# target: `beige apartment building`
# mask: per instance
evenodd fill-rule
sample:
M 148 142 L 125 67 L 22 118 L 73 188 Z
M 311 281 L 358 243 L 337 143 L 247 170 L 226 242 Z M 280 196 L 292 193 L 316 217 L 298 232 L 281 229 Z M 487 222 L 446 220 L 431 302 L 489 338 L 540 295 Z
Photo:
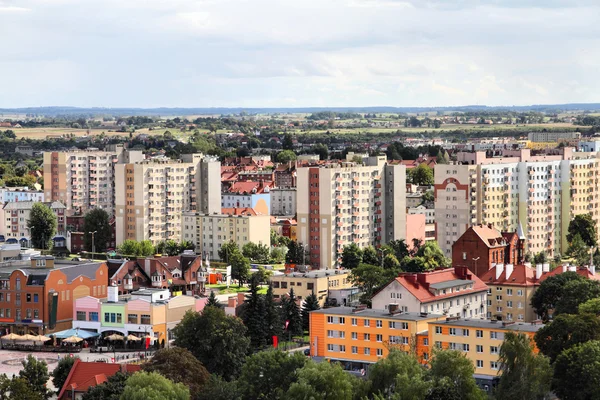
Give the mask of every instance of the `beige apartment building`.
M 335 289 L 348 289 L 353 286 L 350 271 L 338 269 L 336 270 L 316 270 L 305 272 L 294 272 L 271 277 L 270 281 L 273 287 L 274 298 L 280 298 L 284 295 L 289 295 L 290 289 L 294 289 L 294 294 L 297 300 L 303 300 L 313 293 L 317 296 L 320 306 L 323 307 L 329 295 L 329 291 Z
M 115 201 L 115 188 L 114 184 L 116 164 L 135 162 L 143 160 L 145 155 L 140 151 L 129 151 L 124 149 L 122 145 L 109 146 L 108 151 L 101 151 L 97 149 L 57 152 L 44 152 L 43 156 L 44 176 L 44 195 L 46 201 L 61 201 L 66 207 L 67 214 L 84 213 L 90 209 L 99 208 L 103 209 L 112 215 L 114 211 Z
M 28 227 L 28 223 L 30 218 L 31 209 L 36 202 L 32 201 L 16 201 L 4 204 L 0 210 L 0 233 L 8 243 L 19 243 L 24 247 L 31 247 L 31 231 Z M 57 234 L 53 237 L 49 238 L 45 238 L 48 242 L 52 240 L 54 243 L 54 247 L 65 247 L 66 243 L 66 220 L 65 215 L 66 209 L 65 205 L 57 201 L 44 203 L 53 211 L 57 221 Z
M 197 253 L 202 254 L 204 259 L 207 255 L 209 259 L 216 260 L 220 259 L 218 252 L 222 245 L 232 240 L 237 243 L 240 249 L 248 242 L 270 246 L 270 216 L 260 214 L 250 208 L 223 208 L 219 214 L 208 214 L 193 212 L 184 212 L 183 217 L 183 228 L 181 232 L 181 240 L 189 241 L 195 244 Z
M 154 244 L 167 240 L 181 241 L 183 212 L 190 211 L 211 214 L 220 212 L 220 163 L 214 159 L 198 154 L 183 155 L 182 160 L 174 160 L 163 158 L 150 159 L 134 163 L 115 164 L 115 197 L 116 241 L 117 245 L 128 239 L 140 241 L 149 240 Z
M 309 262 L 312 267 L 326 269 L 339 268 L 343 247 L 354 242 L 360 247 L 383 245 L 390 240 L 406 239 L 406 169 L 403 165 L 387 163 L 385 156 L 364 157 L 362 164 L 354 162 L 336 162 L 314 167 L 297 168 L 297 240 L 309 250 Z
M 509 232 L 521 229 L 527 239 L 525 251 L 536 253 L 543 251 L 552 256 L 557 253 L 564 254 L 568 247 L 566 237 L 569 223 L 575 215 L 590 213 L 600 228 L 598 177 L 600 172 L 600 153 L 574 152 L 572 148 L 564 148 L 557 154 L 552 155 L 532 156 L 529 149 L 505 151 L 502 157 L 486 158 L 484 152 L 458 153 L 458 164 L 435 165 L 435 207 L 437 240 L 447 257 L 451 257 L 452 245 L 469 227 L 478 224 L 490 224 L 500 231 Z

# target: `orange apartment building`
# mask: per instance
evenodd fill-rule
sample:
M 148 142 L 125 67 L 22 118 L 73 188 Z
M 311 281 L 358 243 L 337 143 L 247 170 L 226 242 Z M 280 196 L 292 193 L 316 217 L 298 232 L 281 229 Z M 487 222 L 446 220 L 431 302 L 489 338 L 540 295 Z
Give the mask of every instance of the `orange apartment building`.
M 73 301 L 81 297 L 90 296 L 101 298 L 106 297 L 108 277 L 107 267 L 105 263 L 95 263 L 72 265 L 55 265 L 53 257 L 36 257 L 24 264 L 0 267 L 0 333 L 4 334 L 10 332 L 18 333 L 45 334 L 71 328 L 73 317 Z

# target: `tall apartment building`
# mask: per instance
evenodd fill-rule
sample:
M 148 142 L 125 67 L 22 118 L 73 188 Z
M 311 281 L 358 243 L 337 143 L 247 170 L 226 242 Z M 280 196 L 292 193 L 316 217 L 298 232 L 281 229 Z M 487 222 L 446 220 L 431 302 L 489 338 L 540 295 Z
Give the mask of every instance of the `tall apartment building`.
M 330 163 L 322 166 L 297 168 L 297 192 L 298 242 L 307 245 L 310 252 L 310 264 L 314 267 L 327 269 L 339 267 L 343 247 L 353 242 L 361 247 L 382 245 L 392 240 L 406 239 L 406 168 L 402 165 L 388 164 L 385 156 L 365 157 L 362 164 L 351 162 Z
M 106 152 L 95 149 L 59 152 L 44 152 L 43 158 L 44 172 L 44 193 L 46 201 L 59 201 L 66 205 L 67 214 L 82 213 L 95 208 L 101 208 L 113 215 L 115 203 L 115 164 L 128 163 L 144 160 L 144 156 L 141 151 L 125 151 L 122 145 L 110 147 Z
M 248 242 L 270 246 L 270 216 L 261 214 L 250 208 L 223 208 L 219 214 L 198 213 L 190 211 L 183 214 L 181 234 L 180 240 L 190 241 L 195 244 L 197 253 L 214 260 L 220 259 L 218 252 L 222 245 L 232 240 L 241 248 Z
M 214 159 L 198 154 L 183 155 L 182 160 L 158 159 L 150 159 L 134 163 L 115 164 L 115 195 L 116 241 L 118 245 L 128 239 L 140 241 L 149 240 L 156 244 L 161 241 L 170 240 L 180 241 L 182 229 L 182 213 L 188 211 L 212 214 L 220 212 L 220 163 Z
M 598 192 L 598 180 L 600 172 L 600 153 L 573 152 L 572 148 L 564 148 L 558 155 L 531 156 L 529 149 L 505 152 L 503 157 L 486 158 L 484 153 L 458 153 L 458 159 L 464 164 L 437 165 L 435 169 L 435 204 L 437 240 L 447 257 L 452 257 L 452 244 L 471 226 L 479 224 L 490 225 L 504 232 L 521 230 L 522 236 L 526 237 L 525 251 L 535 253 L 543 251 L 552 256 L 557 253 L 564 254 L 568 246 L 566 238 L 569 223 L 575 215 L 590 213 L 595 221 L 600 222 Z

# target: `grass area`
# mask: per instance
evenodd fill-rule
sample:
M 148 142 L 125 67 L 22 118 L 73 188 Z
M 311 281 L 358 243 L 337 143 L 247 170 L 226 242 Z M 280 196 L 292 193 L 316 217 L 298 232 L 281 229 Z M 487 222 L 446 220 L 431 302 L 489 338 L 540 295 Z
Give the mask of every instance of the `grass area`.
M 250 291 L 249 287 L 245 285 L 238 287 L 238 285 L 230 285 L 229 290 L 225 284 L 210 284 L 205 286 L 209 289 L 219 290 L 219 294 L 228 294 L 245 293 Z M 262 286 L 257 293 L 262 294 L 266 294 L 268 287 L 266 286 Z
M 73 134 L 78 137 L 88 135 L 87 129 L 60 128 L 46 127 L 39 127 L 35 128 L 14 128 L 12 129 L 18 138 L 45 139 L 48 135 L 53 136 L 67 134 Z M 90 129 L 90 135 L 100 135 L 103 131 L 107 135 L 128 135 L 128 132 L 109 132 L 105 129 Z

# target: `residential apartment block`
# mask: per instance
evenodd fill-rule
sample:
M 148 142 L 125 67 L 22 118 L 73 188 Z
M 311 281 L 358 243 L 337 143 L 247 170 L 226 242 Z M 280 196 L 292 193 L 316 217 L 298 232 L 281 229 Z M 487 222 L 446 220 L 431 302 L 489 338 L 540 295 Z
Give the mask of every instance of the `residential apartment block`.
M 270 280 L 273 287 L 274 298 L 279 298 L 285 295 L 289 295 L 290 289 L 294 289 L 294 293 L 297 300 L 302 300 L 313 293 L 317 296 L 320 306 L 324 306 L 328 298 L 330 290 L 339 289 L 347 289 L 352 288 L 352 281 L 349 270 L 314 270 L 305 272 L 293 272 L 282 275 L 272 276 Z M 345 302 L 342 299 L 341 303 Z
M 59 201 L 65 204 L 67 213 L 84 213 L 93 208 L 101 208 L 113 215 L 115 204 L 115 165 L 122 163 L 129 163 L 143 160 L 145 155 L 140 151 L 129 151 L 124 149 L 122 145 L 110 146 L 106 152 L 95 149 L 60 152 L 44 152 L 43 158 L 44 172 L 44 192 L 46 201 Z
M 528 263 L 517 265 L 499 263 L 480 278 L 489 286 L 487 300 L 488 309 L 487 318 L 492 319 L 506 321 L 531 322 L 538 320 L 538 316 L 531 305 L 531 300 L 536 290 L 545 279 L 568 271 L 575 272 L 587 279 L 600 280 L 600 275 L 596 274 L 595 267 L 588 268 L 565 265 L 560 266 L 550 271 L 550 264 L 538 264 L 534 266 Z
M 549 132 L 532 132 L 528 133 L 528 140 L 531 142 L 558 142 L 562 140 L 566 140 L 577 139 L 581 138 L 581 132 L 555 132 L 551 131 Z
M 0 202 L 4 203 L 9 202 L 25 201 L 40 202 L 44 202 L 44 192 L 40 190 L 33 190 L 27 187 L 0 187 Z
M 115 209 L 117 245 L 128 239 L 140 241 L 149 240 L 155 245 L 159 242 L 169 240 L 181 241 L 183 213 L 188 211 L 212 214 L 220 212 L 220 163 L 214 159 L 198 154 L 187 154 L 177 161 L 163 158 L 146 160 L 141 162 L 117 164 L 115 168 L 115 184 L 116 196 Z
M 314 167 L 297 168 L 297 204 L 298 242 L 307 245 L 310 253 L 309 262 L 311 266 L 324 269 L 339 267 L 344 246 L 354 243 L 361 247 L 382 245 L 392 240 L 405 239 L 406 211 L 406 166 L 388 164 L 385 156 L 363 158 L 363 164 L 352 162 L 336 162 Z
M 178 241 L 185 240 L 194 243 L 196 247 L 196 252 L 213 260 L 219 260 L 218 252 L 222 245 L 232 240 L 241 248 L 248 242 L 270 246 L 270 216 L 261 214 L 251 208 L 222 208 L 220 213 L 211 214 L 188 212 L 183 213 L 181 235 Z
M 296 213 L 296 194 L 297 196 L 296 188 L 275 188 L 270 190 L 270 204 L 271 210 L 270 214 L 276 216 L 294 216 Z
M 447 257 L 452 257 L 452 244 L 471 226 L 479 224 L 490 225 L 503 232 L 513 232 L 522 227 L 521 235 L 527 238 L 524 251 L 534 253 L 545 251 L 549 256 L 565 253 L 568 247 L 566 237 L 569 223 L 575 215 L 590 213 L 595 221 L 600 221 L 598 193 L 598 186 L 600 153 L 573 152 L 573 148 L 564 148 L 556 155 L 532 156 L 529 149 L 504 152 L 502 157 L 486 158 L 485 153 L 458 153 L 459 164 L 437 165 L 435 172 L 435 200 L 437 241 Z
M 402 273 L 377 292 L 371 299 L 373 309 L 386 310 L 390 307 L 397 308 L 404 312 L 419 312 L 432 313 L 467 318 L 485 318 L 487 311 L 487 292 L 488 288 L 485 283 L 465 267 L 455 267 L 431 272 L 417 273 Z
M 19 242 L 23 247 L 31 247 L 31 232 L 27 225 L 30 218 L 30 213 L 35 202 L 31 201 L 19 201 L 7 203 L 0 209 L 0 235 L 3 235 L 5 239 L 8 243 L 15 243 Z M 65 205 L 57 201 L 45 203 L 52 210 L 56 217 L 57 223 L 57 234 L 53 237 L 44 239 L 47 241 L 53 240 L 55 247 L 66 247 L 66 222 L 65 217 L 66 213 L 66 209 Z

